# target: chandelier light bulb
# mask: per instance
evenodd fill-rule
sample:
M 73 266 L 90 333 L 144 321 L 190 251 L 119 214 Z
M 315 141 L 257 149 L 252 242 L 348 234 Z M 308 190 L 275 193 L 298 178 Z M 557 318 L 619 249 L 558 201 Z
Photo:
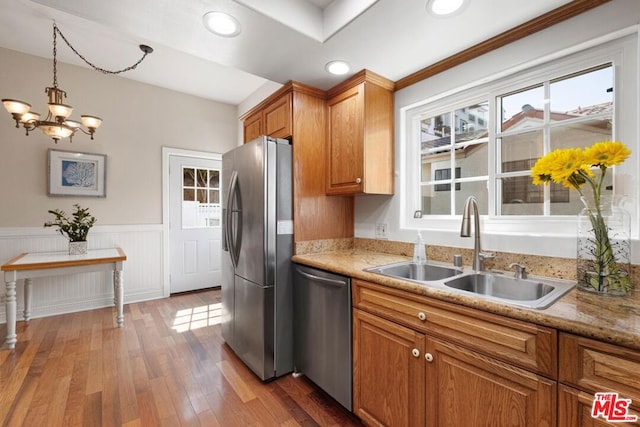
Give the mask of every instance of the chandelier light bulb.
M 86 115 L 82 115 L 81 118 L 82 122 L 84 126 L 90 129 L 96 129 L 101 126 L 102 120 L 102 119 L 98 117 L 94 116 Z
M 28 111 L 21 116 L 21 120 L 19 120 L 23 123 L 26 123 L 38 121 L 40 118 L 40 114 L 32 111 Z
M 81 127 L 82 125 L 83 124 L 77 121 L 68 119 L 64 121 L 64 124 L 72 128 L 76 129 Z
M 43 133 L 49 137 L 50 137 L 56 141 L 60 139 L 69 137 L 73 134 L 73 130 L 70 128 L 62 125 L 54 124 L 49 124 L 45 125 L 41 125 L 40 127 Z
M 2 99 L 2 102 L 5 108 L 9 113 L 22 115 L 28 112 L 31 107 L 31 105 L 18 100 L 10 99 Z
M 73 110 L 71 106 L 63 104 L 61 104 L 49 103 L 48 106 L 52 116 L 58 118 L 56 117 L 61 117 L 65 119 L 70 116 Z

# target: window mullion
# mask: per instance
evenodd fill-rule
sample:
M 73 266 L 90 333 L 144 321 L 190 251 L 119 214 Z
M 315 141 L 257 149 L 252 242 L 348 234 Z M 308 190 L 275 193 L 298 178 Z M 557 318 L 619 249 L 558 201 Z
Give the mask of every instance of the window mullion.
M 541 154 L 548 154 L 551 150 L 551 136 L 550 132 L 551 114 L 551 103 L 550 82 L 546 80 L 543 85 L 544 91 L 544 101 L 543 105 L 544 107 L 543 130 L 543 149 L 545 151 Z M 550 185 L 545 185 L 543 193 L 543 216 L 551 216 L 551 196 Z

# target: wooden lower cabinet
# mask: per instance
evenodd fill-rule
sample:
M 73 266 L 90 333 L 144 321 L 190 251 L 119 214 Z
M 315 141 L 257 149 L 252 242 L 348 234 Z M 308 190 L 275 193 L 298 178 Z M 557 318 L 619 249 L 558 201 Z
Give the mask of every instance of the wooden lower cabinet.
M 562 384 L 559 384 L 559 391 L 558 414 L 558 427 L 598 427 L 618 425 L 619 426 L 640 426 L 640 413 L 630 408 L 628 415 L 635 415 L 639 419 L 635 422 L 619 422 L 613 423 L 605 421 L 602 417 L 595 418 L 591 417 L 594 395 Z
M 360 310 L 353 309 L 353 343 L 354 382 L 353 387 L 354 413 L 366 424 L 376 426 L 425 426 L 425 362 L 423 358 L 425 343 L 425 335 Z
M 426 426 L 556 426 L 556 382 L 462 347 L 436 339 L 427 338 L 426 357 Z
M 559 427 L 579 427 L 612 425 L 631 426 L 640 426 L 640 351 L 626 348 L 567 333 L 560 333 L 560 359 L 559 379 L 561 383 L 559 391 Z M 599 392 L 617 392 L 620 399 L 629 399 L 631 403 L 627 415 L 637 417 L 636 422 L 605 422 L 603 415 L 595 419 L 591 417 L 594 395 Z
M 554 426 L 556 421 L 556 382 L 457 345 L 440 340 L 363 311 L 354 308 L 354 412 L 367 425 L 388 426 Z

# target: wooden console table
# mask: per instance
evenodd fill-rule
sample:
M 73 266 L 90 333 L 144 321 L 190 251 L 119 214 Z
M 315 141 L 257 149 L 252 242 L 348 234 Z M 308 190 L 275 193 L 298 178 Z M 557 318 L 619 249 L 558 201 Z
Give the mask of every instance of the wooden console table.
M 127 259 L 125 253 L 120 248 L 89 250 L 87 254 L 81 255 L 70 255 L 64 252 L 24 253 L 12 259 L 0 267 L 4 274 L 6 288 L 6 308 L 7 334 L 5 342 L 7 347 L 13 349 L 17 341 L 16 326 L 16 281 L 24 278 L 24 308 L 23 317 L 25 321 L 29 321 L 31 316 L 31 283 L 33 278 L 90 272 L 113 271 L 114 301 L 117 312 L 116 316 L 117 326 L 122 327 L 124 319 L 123 312 L 123 284 L 122 263 Z

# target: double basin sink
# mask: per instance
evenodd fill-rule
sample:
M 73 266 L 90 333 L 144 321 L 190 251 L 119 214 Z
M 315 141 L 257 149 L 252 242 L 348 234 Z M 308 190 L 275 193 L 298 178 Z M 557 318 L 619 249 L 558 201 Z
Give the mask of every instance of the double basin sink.
M 468 272 L 460 268 L 432 263 L 422 264 L 416 264 L 412 262 L 403 262 L 365 269 L 365 271 L 382 275 L 411 281 L 426 285 L 477 296 L 482 298 L 535 309 L 543 309 L 548 307 L 573 288 L 576 284 L 568 281 L 540 277 L 522 278 L 516 277 L 512 274 L 492 271 L 474 272 Z

